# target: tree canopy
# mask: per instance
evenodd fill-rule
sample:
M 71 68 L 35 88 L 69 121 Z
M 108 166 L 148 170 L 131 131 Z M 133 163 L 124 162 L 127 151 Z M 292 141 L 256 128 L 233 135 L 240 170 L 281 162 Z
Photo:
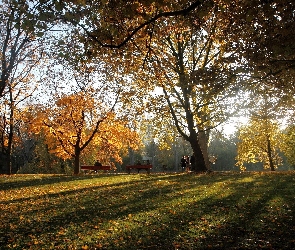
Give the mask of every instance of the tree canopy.
M 286 0 L 260 1 L 229 0 L 177 1 L 125 1 L 121 0 L 97 1 L 76 0 L 62 1 L 9 0 L 1 2 L 1 60 L 0 97 L 7 100 L 8 87 L 22 80 L 14 76 L 22 69 L 39 67 L 47 77 L 42 79 L 43 90 L 49 95 L 56 95 L 72 102 L 81 100 L 77 108 L 89 108 L 87 117 L 101 109 L 95 106 L 91 107 L 91 100 L 98 100 L 94 97 L 87 96 L 91 85 L 95 88 L 103 88 L 106 92 L 105 96 L 100 96 L 101 105 L 110 108 L 115 101 L 118 105 L 112 110 L 114 117 L 120 117 L 125 125 L 135 129 L 138 124 L 137 118 L 146 113 L 155 120 L 159 129 L 165 127 L 161 122 L 173 122 L 178 134 L 190 143 L 198 161 L 195 170 L 204 171 L 208 168 L 208 155 L 209 131 L 224 121 L 239 108 L 240 97 L 237 93 L 243 92 L 243 98 L 250 97 L 254 100 L 250 93 L 262 96 L 266 93 L 274 96 L 271 102 L 284 108 L 273 112 L 293 115 L 291 105 L 294 101 L 294 39 L 295 35 L 294 4 Z M 68 117 L 74 109 L 67 106 L 68 112 L 63 110 L 62 117 Z M 47 114 L 56 109 L 47 102 Z M 247 108 L 254 109 L 256 103 L 248 102 Z M 96 121 L 98 127 L 105 120 L 101 118 Z M 64 71 L 70 71 L 71 78 L 67 77 Z M 51 118 L 50 122 L 56 122 L 60 119 Z M 63 144 L 64 151 L 69 150 Z M 57 109 L 53 117 L 59 113 Z

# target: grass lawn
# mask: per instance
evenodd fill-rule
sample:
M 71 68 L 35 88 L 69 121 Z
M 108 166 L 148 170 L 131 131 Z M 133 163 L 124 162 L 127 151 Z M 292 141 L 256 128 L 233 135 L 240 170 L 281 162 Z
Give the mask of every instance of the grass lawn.
M 105 174 L 76 176 L 54 175 L 24 175 L 0 176 L 0 249 L 165 249 L 295 249 L 295 172 L 267 173 L 230 173 L 197 174 L 153 174 L 109 175 Z

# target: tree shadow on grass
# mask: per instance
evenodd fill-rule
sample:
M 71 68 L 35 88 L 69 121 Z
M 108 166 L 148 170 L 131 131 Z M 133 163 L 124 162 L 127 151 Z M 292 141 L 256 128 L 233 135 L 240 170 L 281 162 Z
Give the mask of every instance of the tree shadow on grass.
M 80 180 L 85 180 L 98 178 L 102 178 L 102 176 L 108 176 L 104 174 L 103 175 L 99 174 L 95 175 L 83 175 L 79 176 L 67 175 L 39 175 L 23 174 L 25 175 L 4 176 L 0 176 L 0 190 L 7 190 L 18 189 L 26 187 L 32 187 L 46 185 L 52 185 L 58 183 L 70 182 Z M 22 178 L 23 176 L 23 179 L 19 179 Z
M 177 177 L 169 177 L 161 175 L 159 176 L 151 176 L 140 179 L 99 186 L 93 186 L 76 190 L 58 192 L 53 194 L 49 193 L 42 195 L 24 198 L 20 198 L 3 202 L 1 204 L 5 206 L 2 214 L 4 227 L 1 231 L 0 236 L 1 243 L 6 244 L 17 241 L 20 246 L 28 244 L 32 241 L 32 235 L 39 241 L 51 235 L 60 235 L 60 228 L 65 228 L 74 223 L 75 231 L 86 230 L 80 225 L 88 225 L 94 228 L 95 222 L 103 221 L 106 222 L 120 218 L 124 218 L 130 214 L 135 214 L 138 212 L 147 212 L 152 209 L 157 208 L 162 201 L 161 198 L 159 204 L 153 205 L 153 200 L 160 194 L 162 196 L 172 191 L 174 192 L 184 188 L 176 184 Z M 169 185 L 166 183 L 163 188 L 158 188 L 161 181 L 171 181 Z M 165 203 L 168 200 L 166 196 Z M 153 206 L 145 206 L 148 204 Z M 72 234 L 77 236 L 77 233 Z
M 184 233 L 185 240 L 181 249 L 260 249 L 294 249 L 295 243 L 293 236 L 295 232 L 293 216 L 295 209 L 292 199 L 292 192 L 294 192 L 294 185 L 291 181 L 292 178 L 283 178 L 281 179 L 277 176 L 268 180 L 263 176 L 255 176 L 254 180 L 243 184 L 239 183 L 232 183 L 226 186 L 234 191 L 232 194 L 223 198 L 212 196 L 202 201 L 206 208 L 201 218 L 192 212 L 190 218 L 196 220 L 195 224 L 187 220 L 187 227 L 183 232 L 196 232 L 196 241 L 192 242 L 193 237 L 192 234 Z M 202 228 L 201 233 L 197 228 Z
M 212 176 L 182 175 L 165 175 L 145 176 L 140 179 L 120 182 L 102 186 L 93 186 L 70 191 L 29 198 L 22 200 L 14 201 L 19 206 L 23 205 L 23 211 L 11 211 L 14 215 L 5 219 L 5 227 L 1 229 L 0 238 L 2 245 L 8 249 L 14 244 L 15 248 L 48 249 L 81 249 L 85 244 L 91 249 L 99 248 L 108 249 L 203 249 L 211 248 L 246 249 L 262 248 L 269 249 L 281 247 L 284 241 L 289 249 L 294 242 L 290 241 L 293 228 L 288 235 L 276 235 L 286 227 L 286 221 L 291 219 L 290 211 L 295 211 L 294 205 L 290 203 L 290 195 L 294 188 L 290 183 L 290 179 L 284 177 L 280 182 L 278 177 L 272 177 L 245 175 L 221 175 Z M 268 218 L 271 200 L 282 195 L 286 206 L 286 211 L 282 213 L 276 213 Z

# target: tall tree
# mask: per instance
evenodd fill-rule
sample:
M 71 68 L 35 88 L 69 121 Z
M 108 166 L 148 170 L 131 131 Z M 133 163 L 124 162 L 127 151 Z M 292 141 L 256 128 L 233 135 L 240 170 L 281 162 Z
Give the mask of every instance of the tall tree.
M 157 110 L 158 116 L 170 114 L 178 132 L 183 138 L 189 142 L 197 159 L 196 164 L 193 169 L 196 171 L 204 171 L 208 168 L 209 164 L 207 149 L 208 145 L 208 131 L 225 120 L 227 116 L 227 105 L 231 105 L 227 101 L 227 97 L 235 94 L 234 75 L 235 68 L 230 62 L 235 50 L 229 50 L 220 28 L 227 25 L 226 20 L 220 21 L 218 14 L 218 9 L 211 7 L 211 15 L 207 17 L 206 21 L 195 24 L 196 19 L 179 18 L 166 23 L 166 32 L 159 33 L 158 37 L 153 37 L 149 45 L 151 49 L 148 56 L 145 59 L 145 67 L 141 72 L 142 74 L 137 73 L 138 80 L 137 84 L 142 88 L 153 86 L 161 90 L 163 94 L 149 99 L 153 100 L 146 104 L 152 110 Z M 175 27 L 175 23 L 181 24 L 181 28 Z
M 282 164 L 282 160 L 278 153 L 280 146 L 282 140 L 278 125 L 274 122 L 269 120 L 251 119 L 248 126 L 244 126 L 240 128 L 239 137 L 237 161 L 236 165 L 240 167 L 241 170 L 247 170 L 243 163 L 246 162 L 251 163 L 262 162 L 265 169 L 269 169 L 273 172 L 280 165 Z
M 16 131 L 18 131 L 20 123 L 22 119 L 21 109 L 21 105 L 24 105 L 26 100 L 32 96 L 37 87 L 37 84 L 34 78 L 34 76 L 31 72 L 34 64 L 28 63 L 26 65 L 24 64 L 19 68 L 15 68 L 12 72 L 14 73 L 10 76 L 9 83 L 6 84 L 8 90 L 0 101 L 1 105 L 0 113 L 2 118 L 2 122 L 0 128 L 0 132 L 2 136 L 1 145 L 2 151 L 6 158 L 6 165 L 7 173 L 10 174 L 12 173 L 12 159 L 13 147 L 16 147 L 17 138 L 15 138 Z M 30 81 L 30 85 L 26 84 Z
M 239 134 L 238 152 L 237 159 L 237 164 L 241 169 L 245 169 L 242 162 L 262 162 L 265 168 L 269 168 L 272 172 L 280 165 L 282 164 L 282 160 L 278 153 L 281 147 L 282 141 L 282 135 L 278 121 L 281 115 L 279 103 L 276 96 L 272 96 L 273 87 L 272 91 L 264 86 L 259 86 L 260 91 L 254 93 L 260 93 L 260 95 L 255 96 L 253 95 L 250 99 L 252 103 L 251 115 L 249 124 L 241 127 Z
M 41 22 L 33 22 L 33 13 L 29 13 L 30 11 L 34 12 L 35 8 L 29 5 L 24 1 L 2 1 L 1 4 L 0 43 L 0 53 L 1 57 L 0 72 L 0 93 L 2 105 L 0 111 L 2 115 L 3 125 L 1 128 L 2 140 L 2 148 L 5 152 L 7 173 L 11 173 L 12 169 L 11 162 L 11 158 L 13 147 L 15 127 L 21 118 L 18 108 L 25 100 L 31 96 L 34 91 L 36 80 L 33 72 L 42 58 L 45 44 L 42 44 L 39 32 L 45 29 L 45 24 Z
M 294 168 L 295 168 L 295 126 L 293 125 L 289 125 L 291 126 L 288 126 L 283 136 L 284 139 L 282 145 L 282 150 L 287 158 L 288 163 Z
M 43 4 L 37 1 L 29 3 L 29 1 L 21 0 L 15 1 L 10 0 L 6 1 L 1 1 L 0 6 L 1 6 L 0 19 L 1 19 L 0 26 L 0 55 L 1 59 L 0 70 L 0 97 L 4 95 L 5 88 L 11 81 L 12 74 L 24 63 L 28 60 L 32 60 L 31 65 L 33 64 L 36 58 L 40 58 L 43 52 L 42 47 L 45 44 L 43 38 L 44 32 L 49 30 L 55 23 L 49 23 L 47 19 L 38 18 L 40 14 L 40 8 Z

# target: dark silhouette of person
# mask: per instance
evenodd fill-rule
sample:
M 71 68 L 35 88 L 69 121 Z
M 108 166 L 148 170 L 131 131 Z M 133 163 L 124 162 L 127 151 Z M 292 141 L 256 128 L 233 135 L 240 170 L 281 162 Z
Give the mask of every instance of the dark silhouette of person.
M 95 166 L 102 166 L 102 164 L 97 160 L 94 165 Z
M 186 156 L 183 156 L 181 159 L 181 165 L 182 171 L 183 173 L 185 169 L 187 164 Z

